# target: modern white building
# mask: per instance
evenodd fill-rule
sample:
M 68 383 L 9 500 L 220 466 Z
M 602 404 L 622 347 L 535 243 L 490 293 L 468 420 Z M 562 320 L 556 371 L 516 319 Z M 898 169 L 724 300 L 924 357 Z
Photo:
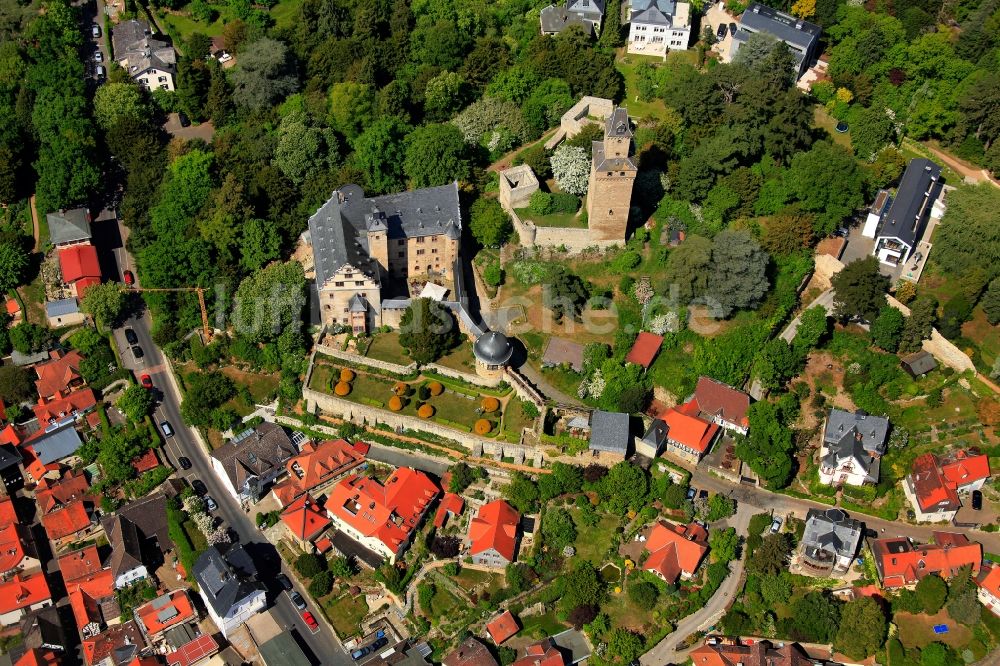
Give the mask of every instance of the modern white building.
M 906 263 L 924 235 L 930 218 L 940 218 L 944 211 L 944 205 L 939 199 L 942 187 L 940 166 L 926 158 L 917 158 L 910 161 L 901 179 L 895 197 L 891 197 L 883 190 L 877 196 L 863 228 L 862 235 L 876 240 L 872 254 L 883 264 L 894 267 Z
M 658 56 L 664 58 L 670 50 L 686 50 L 690 42 L 691 23 L 690 18 L 690 3 L 673 0 L 632 0 L 629 10 L 629 34 L 627 48 L 628 53 Z
M 199 587 L 199 591 L 209 615 L 223 634 L 227 636 L 266 607 L 266 591 L 258 576 L 258 572 L 252 559 L 241 544 L 221 544 L 212 546 L 199 557 L 194 566 L 194 575 Z

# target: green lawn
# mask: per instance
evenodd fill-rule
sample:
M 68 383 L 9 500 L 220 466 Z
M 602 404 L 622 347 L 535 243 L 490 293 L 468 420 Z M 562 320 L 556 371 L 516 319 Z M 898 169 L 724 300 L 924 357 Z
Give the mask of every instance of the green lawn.
M 619 518 L 606 514 L 599 514 L 601 520 L 593 527 L 589 527 L 581 523 L 579 516 L 580 511 L 574 507 L 569 510 L 577 527 L 577 538 L 573 545 L 577 551 L 574 559 L 586 559 L 590 561 L 599 569 L 606 563 L 606 555 L 616 528 L 619 524 Z
M 662 118 L 666 113 L 666 107 L 662 99 L 656 99 L 647 102 L 639 100 L 637 67 L 640 62 L 649 62 L 655 65 L 663 64 L 659 57 L 629 54 L 625 56 L 616 63 L 616 67 L 622 74 L 625 80 L 626 93 L 623 103 L 628 109 L 630 115 L 633 119 Z
M 897 424 L 912 431 L 918 430 L 920 426 L 930 424 L 939 424 L 943 422 L 954 422 L 973 419 L 977 418 L 976 400 L 972 394 L 957 383 L 952 383 L 944 392 L 944 399 L 941 405 L 934 407 L 929 407 L 923 403 L 904 408 L 897 419 Z
M 271 17 L 275 20 L 275 26 L 278 30 L 293 27 L 298 19 L 300 9 L 302 4 L 302 0 L 281 0 L 277 5 L 271 8 L 270 13 Z
M 503 418 L 503 425 L 504 437 L 508 442 L 516 443 L 520 441 L 520 436 L 523 428 L 529 427 L 533 424 L 535 419 L 527 415 L 524 410 L 524 401 L 515 397 L 510 400 Z
M 161 10 L 156 11 L 156 16 L 158 20 L 175 40 L 183 43 L 187 41 L 191 35 L 197 32 L 211 37 L 221 35 L 226 21 L 229 16 L 229 9 L 224 5 L 212 5 L 213 9 L 217 15 L 215 20 L 208 24 L 197 20 L 189 14 L 189 4 L 179 11 L 183 13 L 172 13 Z
M 444 585 L 438 584 L 435 587 L 435 592 L 431 600 L 430 609 L 422 609 L 431 619 L 438 618 L 446 620 L 454 613 L 462 609 L 466 604 L 447 588 Z
M 826 108 L 818 104 L 814 107 L 814 126 L 825 130 L 835 142 L 849 149 L 853 148 L 852 147 L 850 136 L 850 131 L 843 133 L 839 133 L 834 130 L 838 121 L 827 112 Z
M 321 606 L 327 618 L 333 626 L 338 635 L 342 638 L 350 637 L 360 632 L 360 623 L 369 611 L 367 604 L 363 595 L 355 596 L 348 594 L 338 597 L 329 596 L 321 602 Z
M 206 538 L 192 520 L 187 520 L 181 525 L 191 544 L 193 549 L 196 553 L 200 553 L 208 549 L 208 544 Z
M 541 638 L 558 634 L 565 630 L 568 627 L 557 619 L 555 611 L 551 611 L 544 614 L 525 617 L 520 618 L 522 626 L 520 635 L 535 638 Z
M 587 223 L 582 216 L 581 211 L 570 213 L 554 213 L 546 215 L 538 215 L 532 212 L 527 208 L 515 209 L 521 220 L 533 222 L 537 227 L 547 227 L 587 228 Z M 580 210 L 584 210 L 583 205 Z
M 960 648 L 966 645 L 972 637 L 972 631 L 967 627 L 953 620 L 943 609 L 938 614 L 931 616 L 924 614 L 915 615 L 904 612 L 895 613 L 893 619 L 898 628 L 898 636 L 905 648 L 922 647 L 932 642 L 939 641 L 956 648 Z M 932 627 L 938 624 L 946 624 L 949 629 L 948 633 L 942 634 L 935 634 Z
M 316 364 L 313 369 L 310 379 L 309 386 L 310 389 L 323 392 L 328 392 L 332 391 L 331 380 L 336 374 L 339 374 L 339 370 L 333 366 Z
M 647 633 L 648 626 L 653 620 L 652 611 L 644 611 L 629 601 L 627 592 L 623 590 L 615 595 L 614 590 L 610 588 L 608 599 L 601 607 L 602 612 L 607 613 L 613 626 L 621 626 L 641 634 Z M 663 606 L 662 597 L 657 606 Z
M 492 593 L 502 588 L 505 582 L 505 577 L 503 574 L 491 572 L 462 568 L 458 575 L 451 578 L 463 589 L 470 592 L 478 585 L 483 583 L 487 583 L 486 591 Z
M 366 355 L 372 358 L 405 366 L 410 364 L 412 360 L 406 355 L 404 348 L 399 344 L 399 332 L 377 333 L 370 345 Z
M 576 396 L 583 376 L 571 370 L 564 370 L 558 367 L 552 368 L 540 368 L 541 373 L 545 379 L 557 389 L 570 396 Z
M 439 365 L 460 371 L 474 373 L 475 371 L 475 360 L 472 349 L 472 345 L 468 344 L 460 344 L 457 348 L 447 355 L 439 359 L 436 363 Z

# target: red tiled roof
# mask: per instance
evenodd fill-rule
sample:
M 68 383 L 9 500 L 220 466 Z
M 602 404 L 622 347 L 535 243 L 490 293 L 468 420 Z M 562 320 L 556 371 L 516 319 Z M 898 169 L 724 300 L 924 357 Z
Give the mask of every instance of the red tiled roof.
M 90 525 L 90 518 L 82 500 L 76 500 L 63 507 L 41 517 L 41 521 L 50 539 L 55 540 L 69 536 L 85 529 Z
M 484 643 L 474 636 L 469 636 L 454 650 L 442 659 L 443 666 L 498 666 L 498 663 Z
M 73 414 L 79 414 L 89 410 L 96 406 L 96 396 L 90 387 L 70 393 L 65 397 L 34 405 L 32 409 L 39 422 L 39 426 L 43 429 L 53 421 L 58 421 Z
M 66 587 L 67 593 L 78 629 L 81 630 L 90 623 L 100 622 L 101 618 L 100 607 L 100 602 L 115 595 L 115 579 L 110 568 L 90 572 L 69 582 Z
M 75 472 L 71 470 L 66 472 L 64 476 L 57 480 L 42 479 L 38 484 L 38 489 L 36 493 L 36 503 L 41 510 L 43 514 L 49 513 L 76 500 L 93 500 L 92 496 L 88 494 L 91 486 L 83 472 Z
M 434 521 L 434 526 L 439 529 L 444 526 L 445 521 L 449 515 L 460 515 L 464 508 L 464 499 L 454 493 L 446 492 L 443 497 L 438 507 Z
M 951 577 L 964 566 L 971 566 L 973 575 L 978 575 L 982 561 L 982 545 L 971 541 L 963 534 L 943 532 L 933 532 L 935 543 L 914 546 L 906 539 L 901 537 L 873 540 L 872 545 L 873 555 L 883 578 L 883 585 L 888 588 L 910 585 L 929 574 L 936 573 L 947 579 Z
M 41 463 L 30 446 L 23 446 L 20 450 L 24 467 L 27 473 L 34 479 L 36 483 L 42 480 L 47 474 L 60 470 L 61 466 L 58 462 L 53 462 L 46 465 Z
M 57 666 L 62 663 L 60 658 L 57 653 L 51 650 L 43 650 L 39 648 L 32 648 L 25 653 L 18 661 L 14 662 L 14 666 Z
M 690 575 L 695 572 L 709 549 L 707 543 L 708 534 L 700 525 L 693 523 L 686 526 L 671 524 L 661 519 L 653 528 L 648 537 L 645 545 L 650 554 L 644 564 L 642 569 L 658 573 L 668 582 L 674 583 L 682 573 Z
M 749 407 L 750 399 L 748 395 L 723 383 L 708 377 L 703 376 L 699 378 L 693 398 L 697 405 L 700 412 L 717 416 L 728 422 L 744 427 L 748 427 L 748 419 L 747 414 Z
M 52 360 L 35 366 L 34 368 L 38 378 L 35 383 L 39 398 L 48 399 L 54 396 L 60 395 L 69 390 L 70 384 L 82 379 L 79 373 L 79 365 L 83 357 L 75 350 L 62 355 L 57 352 L 52 352 Z
M 52 599 L 44 574 L 40 571 L 26 576 L 17 573 L 9 580 L 0 584 L 0 616 L 18 609 L 22 609 Z
M 470 521 L 469 536 L 471 543 L 470 554 L 475 555 L 493 549 L 510 562 L 514 559 L 518 523 L 520 519 L 520 514 L 504 500 L 496 500 L 481 506 L 476 517 Z
M 921 510 L 926 511 L 934 509 L 957 510 L 960 504 L 956 488 L 947 482 L 939 466 L 935 455 L 929 453 L 918 456 L 913 462 L 909 479 Z
M 154 469 L 159 466 L 160 462 L 156 453 L 155 449 L 148 449 L 142 454 L 131 461 L 132 467 L 140 474 Z
M 947 483 L 957 488 L 975 483 L 980 480 L 990 478 L 989 457 L 983 454 L 971 455 L 963 449 L 941 461 L 941 471 Z
M 671 440 L 702 454 L 707 450 L 719 427 L 713 423 L 708 423 L 690 412 L 697 410 L 692 401 L 678 408 L 671 408 L 659 416 L 668 426 L 667 437 Z
M 333 546 L 332 542 L 330 538 L 325 537 L 316 541 L 314 545 L 319 553 L 325 553 L 329 551 Z
M 0 497 L 0 525 L 15 524 L 19 523 L 19 519 L 10 496 L 4 495 Z
M 496 645 L 499 645 L 516 634 L 520 629 L 516 620 L 509 610 L 502 613 L 490 621 L 486 625 L 486 630 Z
M 986 576 L 982 576 L 977 579 L 977 585 L 990 593 L 995 597 L 1000 598 L 1000 566 L 984 566 L 983 570 Z
M 655 359 L 661 348 L 664 337 L 647 332 L 640 332 L 637 337 L 633 345 L 625 358 L 626 362 L 634 363 L 640 365 L 644 368 L 648 369 Z
M 352 445 L 352 447 L 355 451 L 363 456 L 367 456 L 369 452 L 370 448 L 370 444 L 359 440 L 360 441 L 355 441 Z
M 138 607 L 135 611 L 138 620 L 145 629 L 148 636 L 154 636 L 173 626 L 186 621 L 194 616 L 195 612 L 190 598 L 185 590 L 180 589 Z
M 21 442 L 21 436 L 16 427 L 12 424 L 7 424 L 0 433 L 0 444 L 4 444 L 19 445 Z
M 353 474 L 339 481 L 334 487 L 326 505 L 328 512 L 365 536 L 378 538 L 392 552 L 398 554 L 402 546 L 408 542 L 428 507 L 440 491 L 435 483 L 424 473 L 410 468 L 399 468 L 382 484 L 375 479 Z M 400 519 L 394 521 L 394 515 Z
M 302 541 L 311 541 L 319 536 L 331 523 L 321 504 L 310 495 L 306 493 L 291 503 L 281 514 L 281 519 L 295 536 Z
M 525 656 L 513 662 L 511 666 L 565 666 L 564 657 L 549 637 L 525 647 Z
M 209 634 L 204 634 L 182 646 L 176 651 L 166 655 L 167 663 L 171 666 L 188 666 L 217 653 L 219 650 L 219 643 Z
M 58 254 L 63 280 L 67 283 L 76 282 L 82 278 L 95 278 L 100 279 L 101 274 L 97 251 L 93 245 L 77 245 L 59 250 Z
M 772 645 L 769 641 L 760 640 L 748 646 L 727 644 L 703 645 L 690 652 L 690 656 L 694 666 L 734 666 L 741 663 L 750 666 L 812 666 L 813 662 L 799 646 L 789 642 L 785 643 L 779 648 Z
M 6 301 L 6 310 L 9 315 L 13 316 L 17 315 L 20 311 L 20 307 L 16 300 L 12 298 L 8 298 Z
M 15 522 L 11 522 L 0 526 L 0 574 L 16 569 L 26 557 L 26 553 L 24 545 L 24 528 Z
M 76 580 L 84 577 L 90 573 L 101 568 L 102 563 L 96 546 L 92 545 L 79 550 L 73 551 L 58 558 L 58 566 L 64 581 L 67 585 Z
M 82 299 L 85 295 L 87 290 L 92 286 L 100 284 L 102 280 L 98 277 L 87 277 L 79 279 L 75 284 L 77 296 Z
M 133 619 L 122 624 L 111 626 L 95 636 L 83 640 L 82 647 L 86 663 L 90 666 L 110 656 L 116 648 L 121 647 L 129 643 L 136 645 L 141 649 L 145 646 L 145 642 L 137 625 Z
M 291 484 L 297 487 L 300 493 L 309 490 L 358 466 L 364 461 L 364 456 L 344 439 L 323 441 L 317 445 L 310 442 L 304 445 L 300 453 L 286 461 L 286 467 Z

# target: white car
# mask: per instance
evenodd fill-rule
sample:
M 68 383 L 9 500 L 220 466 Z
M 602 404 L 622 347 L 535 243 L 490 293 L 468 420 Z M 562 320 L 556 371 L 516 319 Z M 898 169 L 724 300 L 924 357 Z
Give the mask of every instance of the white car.
M 209 495 L 205 495 L 205 501 L 208 511 L 215 511 L 218 507 L 216 501 Z
M 776 533 L 780 530 L 783 523 L 783 519 L 779 517 L 775 517 L 772 522 L 771 527 L 771 532 Z
M 101 51 L 96 51 L 94 54 L 94 58 L 95 62 L 99 62 L 97 63 L 103 62 L 103 55 Z

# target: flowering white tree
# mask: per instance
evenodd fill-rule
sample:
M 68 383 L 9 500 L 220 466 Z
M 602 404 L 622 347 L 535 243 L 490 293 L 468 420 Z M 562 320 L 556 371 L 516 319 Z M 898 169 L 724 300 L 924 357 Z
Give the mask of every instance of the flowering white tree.
M 230 542 L 228 532 L 224 526 L 220 526 L 213 529 L 205 535 L 208 543 L 210 545 L 222 544 Z
M 653 288 L 648 280 L 641 280 L 636 282 L 634 288 L 634 293 L 637 300 L 641 305 L 645 306 L 650 301 L 654 294 Z
M 519 107 L 511 102 L 490 97 L 486 97 L 472 104 L 455 117 L 451 122 L 458 127 L 467 143 L 477 144 L 485 138 L 493 140 L 501 129 L 521 143 L 529 139 L 530 133 Z
M 601 397 L 606 387 L 606 382 L 603 377 L 601 370 L 597 368 L 589 379 L 583 379 L 578 390 L 578 397 L 583 398 L 589 396 L 596 399 Z
M 201 513 L 205 513 L 205 503 L 199 496 L 192 495 L 183 500 L 183 510 L 190 515 Z
M 649 322 L 647 327 L 650 332 L 659 335 L 663 335 L 668 332 L 676 332 L 679 328 L 679 318 L 677 314 L 673 312 L 658 315 L 652 318 Z
M 551 158 L 550 162 L 555 180 L 561 190 L 579 196 L 587 194 L 590 168 L 590 160 L 584 148 L 563 144 L 556 149 Z

